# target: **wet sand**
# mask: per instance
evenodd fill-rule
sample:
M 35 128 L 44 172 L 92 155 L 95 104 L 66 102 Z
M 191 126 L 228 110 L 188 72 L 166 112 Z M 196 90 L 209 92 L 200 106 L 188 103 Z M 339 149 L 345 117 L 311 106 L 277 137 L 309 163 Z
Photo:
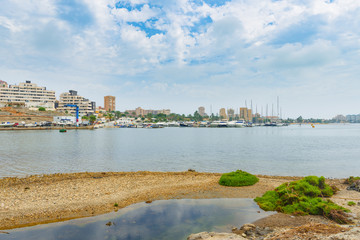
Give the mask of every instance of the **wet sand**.
M 173 172 L 100 172 L 98 173 L 82 173 L 39 175 L 22 178 L 6 178 L 0 179 L 0 230 L 8 229 L 52 222 L 62 221 L 70 219 L 97 215 L 114 211 L 132 204 L 142 202 L 169 199 L 199 199 L 222 198 L 254 198 L 261 195 L 285 182 L 300 179 L 296 177 L 259 176 L 259 182 L 253 186 L 241 187 L 225 187 L 218 184 L 221 173 Z M 341 180 L 334 179 L 327 182 L 337 185 L 341 189 L 337 202 L 345 204 L 350 200 L 360 198 L 360 192 L 345 191 L 346 185 L 341 184 Z M 351 211 L 359 212 L 359 206 L 353 206 Z
M 0 230 L 65 220 L 96 215 L 110 212 L 139 202 L 168 199 L 201 198 L 253 198 L 259 196 L 284 182 L 296 178 L 272 177 L 262 176 L 257 184 L 253 186 L 239 188 L 219 186 L 218 181 L 222 174 L 216 173 L 176 172 L 106 172 L 102 173 L 84 173 L 39 175 L 22 178 L 8 178 L 0 179 Z

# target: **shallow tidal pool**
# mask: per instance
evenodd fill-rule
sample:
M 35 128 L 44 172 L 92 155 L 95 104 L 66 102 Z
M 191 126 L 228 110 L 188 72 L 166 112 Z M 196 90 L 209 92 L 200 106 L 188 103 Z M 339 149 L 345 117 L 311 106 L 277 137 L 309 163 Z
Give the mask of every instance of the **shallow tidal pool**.
M 25 239 L 48 240 L 63 239 L 72 240 L 83 239 L 136 240 L 149 240 L 153 239 L 174 240 L 182 240 L 187 238 L 190 234 L 204 231 L 231 232 L 231 227 L 239 227 L 244 224 L 252 222 L 270 215 L 274 212 L 265 212 L 259 208 L 255 202 L 251 199 L 183 199 L 179 200 L 165 200 L 155 201 L 149 204 L 143 203 L 138 203 L 122 209 L 116 212 L 93 217 L 77 219 L 63 222 L 41 225 L 5 231 L 10 234 L 0 234 L 0 239 Z

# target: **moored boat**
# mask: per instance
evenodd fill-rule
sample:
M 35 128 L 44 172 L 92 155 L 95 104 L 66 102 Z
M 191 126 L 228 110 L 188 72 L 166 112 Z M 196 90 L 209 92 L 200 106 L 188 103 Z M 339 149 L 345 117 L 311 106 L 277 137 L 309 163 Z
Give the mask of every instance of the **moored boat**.
M 263 125 L 266 126 L 272 126 L 270 127 L 278 126 L 276 122 L 267 122 Z
M 220 121 L 218 125 L 218 127 L 223 127 L 221 128 L 225 127 L 228 127 L 228 123 L 224 121 Z
M 245 125 L 245 121 L 243 120 L 239 120 L 235 122 L 235 127 L 244 127 Z
M 2 122 L 0 125 L 0 127 L 10 127 L 14 126 L 15 123 L 7 122 Z
M 189 127 L 191 126 L 187 123 L 183 122 L 181 122 L 179 126 L 182 127 Z

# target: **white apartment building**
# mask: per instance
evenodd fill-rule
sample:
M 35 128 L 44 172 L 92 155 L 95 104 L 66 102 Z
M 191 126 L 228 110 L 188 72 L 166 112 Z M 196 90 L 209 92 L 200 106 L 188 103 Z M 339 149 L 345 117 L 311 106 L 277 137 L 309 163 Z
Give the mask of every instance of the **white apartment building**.
M 60 98 L 58 107 L 57 108 L 58 111 L 66 112 L 70 114 L 76 114 L 76 110 L 75 107 L 64 106 L 70 104 L 73 105 L 77 105 L 79 108 L 79 116 L 94 114 L 96 109 L 95 102 L 91 102 L 90 100 L 78 95 L 77 96 L 77 91 L 71 90 L 69 90 L 69 93 L 64 93 L 60 94 Z
M 19 85 L 9 85 L 4 81 L 0 81 L 0 106 L 6 106 L 12 104 L 16 104 L 23 105 L 29 108 L 36 108 L 43 107 L 49 110 L 54 110 L 54 104 L 56 99 L 55 96 L 55 91 L 46 90 L 46 87 L 40 87 L 30 81 L 26 81 L 25 83 L 19 83 Z

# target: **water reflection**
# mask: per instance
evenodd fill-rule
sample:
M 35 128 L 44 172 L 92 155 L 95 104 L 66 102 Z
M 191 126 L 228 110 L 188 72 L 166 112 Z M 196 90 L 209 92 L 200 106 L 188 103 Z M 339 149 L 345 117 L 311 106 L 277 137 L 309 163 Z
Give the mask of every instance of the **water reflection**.
M 148 240 L 170 239 L 175 240 L 186 239 L 189 234 L 204 231 L 221 231 L 230 232 L 232 226 L 239 226 L 246 223 L 252 222 L 258 219 L 273 214 L 259 209 L 252 199 L 211 199 L 209 200 L 177 200 L 157 201 L 150 204 L 140 203 L 122 209 L 117 212 L 95 217 L 73 220 L 61 223 L 57 223 L 12 230 L 6 235 L 0 235 L 0 239 L 24 239 L 49 240 L 68 239 L 72 240 L 79 239 L 89 239 Z

